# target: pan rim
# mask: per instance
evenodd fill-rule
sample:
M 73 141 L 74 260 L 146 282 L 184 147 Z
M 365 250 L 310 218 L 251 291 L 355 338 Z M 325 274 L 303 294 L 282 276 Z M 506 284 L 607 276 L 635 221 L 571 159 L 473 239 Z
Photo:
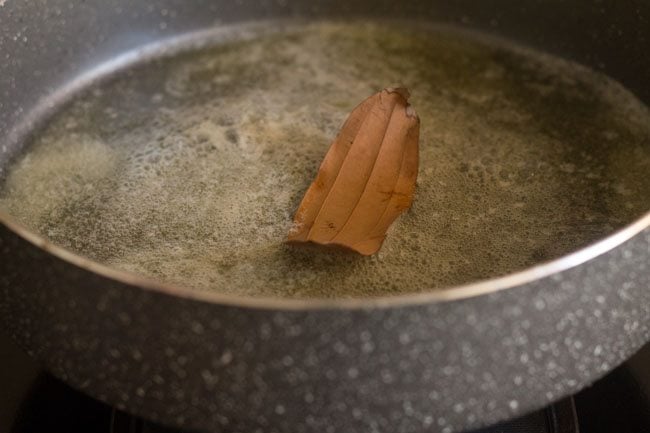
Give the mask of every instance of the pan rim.
M 650 211 L 635 221 L 602 239 L 573 252 L 552 260 L 505 275 L 476 281 L 461 285 L 437 288 L 430 291 L 372 298 L 290 298 L 258 297 L 199 290 L 176 284 L 166 283 L 138 274 L 110 267 L 53 244 L 44 237 L 28 229 L 3 210 L 0 210 L 0 224 L 29 243 L 65 262 L 107 279 L 121 283 L 131 287 L 185 299 L 225 306 L 251 309 L 284 311 L 337 310 L 361 310 L 399 308 L 464 300 L 499 292 L 528 284 L 579 266 L 618 247 L 650 227 Z
M 588 245 L 568 254 L 504 275 L 475 281 L 460 285 L 442 287 L 422 292 L 364 298 L 288 298 L 236 295 L 209 290 L 200 290 L 177 284 L 166 283 L 138 274 L 110 267 L 53 244 L 44 237 L 27 228 L 6 212 L 0 209 L 0 224 L 26 241 L 63 261 L 107 279 L 132 287 L 179 298 L 232 307 L 263 310 L 284 311 L 335 310 L 364 310 L 398 308 L 465 300 L 494 293 L 531 283 L 576 267 L 614 249 L 650 227 L 650 210 L 629 224 Z M 159 56 L 163 45 L 168 55 L 207 35 L 229 39 L 232 25 L 223 25 L 218 29 L 212 28 L 192 31 L 184 35 L 172 36 L 127 52 L 88 71 L 46 97 L 50 103 L 37 103 L 35 111 L 26 115 L 21 123 L 9 133 L 12 142 L 34 126 L 34 119 L 48 118 L 38 107 L 50 107 L 66 100 L 69 95 L 93 83 L 110 77 L 112 73 L 134 63 Z M 234 26 L 264 30 L 267 20 L 245 23 L 235 23 Z M 476 33 L 473 29 L 458 28 L 454 26 L 453 30 L 462 33 Z M 498 41 L 502 38 L 491 34 L 477 32 Z M 286 20 L 287 25 L 297 20 Z M 434 23 L 441 28 L 446 24 Z

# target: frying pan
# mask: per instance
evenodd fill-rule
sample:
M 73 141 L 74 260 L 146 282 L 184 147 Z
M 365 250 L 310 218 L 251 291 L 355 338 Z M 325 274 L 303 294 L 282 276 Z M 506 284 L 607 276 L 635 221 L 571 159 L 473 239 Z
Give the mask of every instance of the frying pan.
M 583 388 L 631 355 L 650 337 L 650 213 L 599 242 L 567 256 L 512 275 L 431 293 L 365 300 L 266 300 L 199 292 L 153 282 L 94 263 L 55 246 L 16 223 L 9 215 L 0 214 L 0 319 L 12 337 L 60 379 L 117 407 L 171 425 L 221 431 L 308 432 L 373 431 L 383 432 L 456 431 L 475 428 L 531 411 Z M 73 91 L 65 83 L 90 72 L 104 73 L 147 53 L 147 44 L 181 34 L 243 20 L 343 16 L 414 18 L 479 29 L 577 61 L 617 79 L 646 104 L 650 103 L 650 2 L 586 1 L 416 1 L 404 2 L 349 0 L 344 2 L 276 0 L 204 1 L 46 0 L 0 0 L 0 168 L 19 153 L 26 132 L 54 105 Z

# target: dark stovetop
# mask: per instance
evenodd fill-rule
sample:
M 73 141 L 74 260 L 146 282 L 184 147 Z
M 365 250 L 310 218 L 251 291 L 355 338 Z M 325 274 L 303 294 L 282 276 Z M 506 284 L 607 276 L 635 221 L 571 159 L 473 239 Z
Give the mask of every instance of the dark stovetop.
M 55 432 L 78 433 L 151 433 L 160 432 L 171 433 L 172 431 L 125 414 L 80 393 L 70 388 L 43 371 L 37 364 L 18 349 L 4 334 L 0 331 L 0 433 L 44 433 Z M 593 385 L 574 396 L 548 408 L 517 420 L 476 433 L 542 433 L 546 432 L 571 433 L 581 433 L 650 433 L 650 343 L 627 362 Z

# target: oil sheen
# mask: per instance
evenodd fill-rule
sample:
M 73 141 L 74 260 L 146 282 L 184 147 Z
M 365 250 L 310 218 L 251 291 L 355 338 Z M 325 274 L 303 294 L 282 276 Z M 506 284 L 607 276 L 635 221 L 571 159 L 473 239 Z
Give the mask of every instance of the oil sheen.
M 648 210 L 650 191 L 650 114 L 647 108 L 615 81 L 578 65 L 540 53 L 448 29 L 358 22 L 292 25 L 169 55 L 126 69 L 109 80 L 81 92 L 41 129 L 10 169 L 0 193 L 0 207 L 54 243 L 109 266 L 196 289 L 256 296 L 291 297 L 367 297 L 433 290 L 514 272 L 575 251 L 630 223 Z M 293 214 L 348 113 L 361 101 L 382 88 L 397 84 L 408 86 L 421 121 L 420 166 L 414 205 L 392 227 L 381 251 L 372 258 L 315 248 L 299 248 L 284 244 Z

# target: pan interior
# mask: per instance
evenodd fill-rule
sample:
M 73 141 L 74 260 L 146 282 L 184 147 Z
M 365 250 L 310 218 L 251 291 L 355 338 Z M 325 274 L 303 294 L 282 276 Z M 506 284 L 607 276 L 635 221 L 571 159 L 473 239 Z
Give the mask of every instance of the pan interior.
M 204 47 L 130 66 L 114 76 L 78 93 L 25 142 L 24 152 L 10 168 L 0 191 L 0 208 L 56 244 L 113 267 L 202 290 L 277 297 L 367 297 L 433 290 L 510 273 L 573 252 L 632 222 L 647 211 L 650 194 L 650 110 L 615 81 L 576 64 L 476 34 L 463 33 L 447 27 L 361 22 L 324 22 L 249 29 L 240 40 L 213 44 L 207 35 Z M 379 254 L 368 258 L 345 253 L 292 247 L 283 243 L 293 213 L 327 149 L 347 115 L 357 103 L 380 89 L 398 83 L 408 86 L 421 120 L 420 169 L 414 207 L 395 224 Z

